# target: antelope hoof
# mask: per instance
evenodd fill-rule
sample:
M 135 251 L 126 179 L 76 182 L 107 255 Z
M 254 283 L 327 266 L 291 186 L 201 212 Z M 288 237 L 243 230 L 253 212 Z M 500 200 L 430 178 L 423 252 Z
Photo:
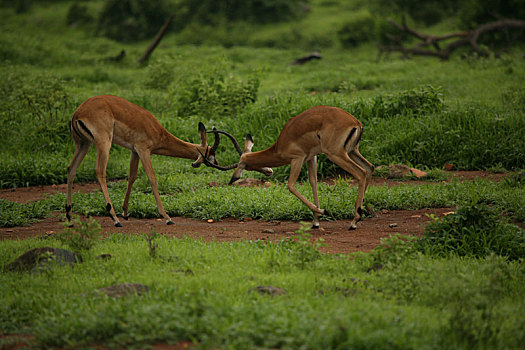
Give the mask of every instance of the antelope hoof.
M 328 216 L 332 216 L 331 211 L 330 213 L 327 209 L 323 209 L 323 214 L 321 215 Z
M 355 223 L 351 223 L 350 227 L 347 229 L 351 231 L 351 230 L 355 230 L 357 229 L 357 225 Z
M 174 225 L 174 222 L 171 220 L 169 220 L 165 223 L 168 225 Z
M 117 222 L 113 225 L 115 225 L 115 227 L 122 227 L 122 224 L 119 222 Z
M 311 230 L 312 229 L 318 229 L 321 227 L 317 224 L 316 226 L 316 224 L 312 224 Z
M 128 220 L 130 218 L 128 216 L 123 214 L 122 217 L 124 220 Z

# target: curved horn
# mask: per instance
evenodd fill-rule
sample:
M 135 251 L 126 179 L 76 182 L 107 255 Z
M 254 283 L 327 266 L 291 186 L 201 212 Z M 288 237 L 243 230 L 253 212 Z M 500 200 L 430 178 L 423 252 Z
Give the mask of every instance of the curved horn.
M 199 150 L 199 154 L 200 153 L 202 158 L 205 165 L 211 167 L 224 171 L 233 169 L 237 167 L 238 165 L 238 163 L 233 164 L 225 167 L 214 164 L 209 161 Z
M 224 131 L 215 129 L 211 131 L 208 131 L 208 133 L 212 132 L 216 134 L 223 134 L 230 138 L 230 139 L 232 142 L 239 155 L 242 155 L 242 150 L 239 145 L 239 144 L 235 138 L 230 134 Z
M 214 136 L 215 138 L 214 143 L 211 148 L 210 150 L 210 154 L 213 155 L 214 155 L 219 145 L 220 141 L 220 137 L 219 133 L 218 133 L 214 131 L 218 131 L 217 130 L 215 126 L 212 127 L 212 132 L 214 132 Z

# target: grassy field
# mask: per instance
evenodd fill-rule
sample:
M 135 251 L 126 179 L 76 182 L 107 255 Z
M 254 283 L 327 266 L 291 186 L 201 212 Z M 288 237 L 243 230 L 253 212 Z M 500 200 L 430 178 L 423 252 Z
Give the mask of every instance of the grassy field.
M 184 140 L 199 143 L 198 122 L 228 131 L 240 140 L 251 132 L 257 151 L 272 145 L 287 119 L 317 104 L 341 107 L 358 117 L 365 127 L 360 152 L 376 166 L 402 163 L 430 171 L 433 182 L 421 186 L 369 187 L 364 201 L 376 211 L 456 206 L 463 209 L 449 219 L 431 224 L 422 239 L 391 237 L 369 254 L 322 255 L 304 230 L 281 242 L 206 243 L 189 239 L 170 239 L 153 235 L 157 249 L 153 255 L 142 233 L 135 236 L 118 235 L 94 240 L 92 249 L 80 251 L 85 261 L 73 268 L 53 265 L 38 272 L 1 272 L 0 277 L 0 334 L 31 334 L 38 348 L 72 347 L 102 344 L 117 348 L 192 340 L 201 349 L 280 349 L 519 349 L 524 342 L 525 316 L 524 232 L 506 221 L 525 221 L 525 154 L 525 63 L 522 44 L 504 50 L 500 58 L 478 58 L 463 50 L 446 62 L 418 56 L 405 60 L 393 54 L 377 61 L 377 47 L 371 42 L 350 49 L 341 46 L 335 33 L 346 21 L 371 15 L 366 1 L 310 1 L 310 12 L 296 21 L 276 24 L 240 24 L 230 27 L 191 26 L 165 37 L 147 64 L 136 63 L 150 42 L 120 43 L 94 34 L 95 23 L 69 27 L 64 20 L 73 1 L 47 1 L 17 15 L 12 7 L 0 5 L 0 189 L 63 183 L 74 149 L 68 127 L 69 119 L 81 101 L 98 94 L 117 94 L 150 110 L 171 133 Z M 270 219 L 311 220 L 311 213 L 288 192 L 285 183 L 288 167 L 276 168 L 269 188 L 209 187 L 208 182 L 227 183 L 231 174 L 203 168 L 193 169 L 190 161 L 157 156 L 152 159 L 168 215 L 210 219 L 229 217 Z M 63 210 L 66 196 L 59 194 L 24 205 L 0 199 L 0 226 L 5 227 L 25 225 Z M 327 158 L 320 157 L 319 178 L 336 177 L 335 185 L 320 184 L 321 206 L 329 209 L 336 220 L 354 216 L 343 204 L 354 200 L 356 191 Z M 157 209 L 146 177 L 141 168 L 130 203 L 131 217 L 158 217 Z M 25 250 L 49 245 L 71 249 L 71 240 L 27 240 L 1 242 L 0 268 L 4 268 Z M 441 182 L 445 163 L 459 170 L 487 170 L 507 172 L 505 181 Z M 149 293 L 115 299 L 92 292 L 99 288 L 123 282 L 147 284 Z M 106 215 L 102 194 L 76 194 L 73 199 L 75 214 Z M 115 145 L 109 158 L 108 179 L 126 179 L 130 152 Z M 95 154 L 92 149 L 79 169 L 76 181 L 95 181 Z M 223 165 L 239 160 L 226 139 L 216 154 Z M 291 61 L 319 48 L 323 58 L 301 66 L 291 66 Z M 442 34 L 457 30 L 452 20 L 417 29 Z M 109 186 L 114 204 L 121 204 L 127 185 L 121 181 Z M 270 285 L 286 290 L 286 295 L 261 295 L 253 288 Z M 104 59 L 125 50 L 126 57 L 118 64 Z M 102 7 L 103 1 L 81 2 L 95 12 Z M 299 190 L 310 197 L 309 184 L 300 184 Z M 95 257 L 106 252 L 114 257 L 105 262 Z M 0 345 L 8 345 L 9 339 L 0 337 Z

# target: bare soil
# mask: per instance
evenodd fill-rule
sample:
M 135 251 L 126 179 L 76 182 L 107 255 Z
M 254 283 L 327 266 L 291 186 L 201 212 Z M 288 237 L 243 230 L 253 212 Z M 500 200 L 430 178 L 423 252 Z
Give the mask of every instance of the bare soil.
M 94 217 L 101 224 L 104 236 L 116 233 L 133 234 L 149 233 L 152 229 L 161 234 L 171 237 L 184 237 L 201 238 L 205 241 L 216 241 L 221 242 L 251 240 L 279 240 L 283 238 L 293 236 L 300 226 L 299 222 L 287 221 L 270 221 L 228 218 L 214 222 L 205 221 L 182 217 L 173 217 L 174 225 L 166 225 L 163 219 L 141 219 L 131 218 L 127 221 L 122 220 L 123 227 L 114 227 L 110 217 Z M 311 231 L 312 239 L 323 238 L 325 245 L 322 250 L 328 253 L 347 253 L 359 251 L 368 252 L 380 243 L 380 239 L 395 233 L 422 235 L 425 224 L 430 221 L 429 214 L 440 217 L 454 210 L 454 208 L 431 208 L 419 210 L 382 210 L 358 223 L 358 228 L 354 231 L 347 231 L 351 220 L 322 221 L 320 229 Z M 60 232 L 65 229 L 60 219 L 62 212 L 26 227 L 0 228 L 0 240 L 49 236 Z M 22 203 L 42 199 L 48 194 L 65 193 L 67 189 L 65 184 L 60 185 L 42 186 L 0 190 L 0 198 Z M 467 181 L 479 177 L 487 178 L 497 181 L 506 175 L 479 171 L 473 172 L 451 172 L 449 176 Z M 425 181 L 406 181 L 378 178 L 374 178 L 372 186 L 393 186 L 404 183 L 419 185 Z M 74 184 L 74 191 L 85 193 L 100 190 L 97 183 Z

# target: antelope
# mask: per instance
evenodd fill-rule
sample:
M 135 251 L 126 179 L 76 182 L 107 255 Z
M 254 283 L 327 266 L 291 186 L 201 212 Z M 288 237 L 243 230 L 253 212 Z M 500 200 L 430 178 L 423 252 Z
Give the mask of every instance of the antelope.
M 67 220 L 71 223 L 72 195 L 72 187 L 77 169 L 93 143 L 96 148 L 96 175 L 106 203 L 106 208 L 116 227 L 122 226 L 116 214 L 108 192 L 106 180 L 106 169 L 111 145 L 116 144 L 131 150 L 129 175 L 127 190 L 123 203 L 123 218 L 128 220 L 128 208 L 130 193 L 137 176 L 138 165 L 140 160 L 150 182 L 160 215 L 165 219 L 168 225 L 174 224 L 164 209 L 157 187 L 157 182 L 151 161 L 151 154 L 156 154 L 194 160 L 192 167 L 199 167 L 205 159 L 207 164 L 218 165 L 214 155 L 220 140 L 216 137 L 214 145 L 210 148 L 207 143 L 207 135 L 205 126 L 200 121 L 198 128 L 201 140 L 201 144 L 193 144 L 183 141 L 169 133 L 149 111 L 118 96 L 103 95 L 89 98 L 82 103 L 74 113 L 69 125 L 71 134 L 75 145 L 75 152 L 72 160 L 67 169 L 67 195 L 66 214 Z
M 360 154 L 358 149 L 362 134 L 362 126 L 359 120 L 347 112 L 339 108 L 326 106 L 313 107 L 290 119 L 284 126 L 276 142 L 268 149 L 256 152 L 251 151 L 254 143 L 250 133 L 246 137 L 243 152 L 233 136 L 223 131 L 213 130 L 214 134 L 221 133 L 227 136 L 232 140 L 240 156 L 239 162 L 229 166 L 223 167 L 203 160 L 207 165 L 222 170 L 235 169 L 229 184 L 231 185 L 241 177 L 244 170 L 250 170 L 257 171 L 269 176 L 273 173 L 272 167 L 277 167 L 289 164 L 291 165 L 288 181 L 288 189 L 314 213 L 312 228 L 319 228 L 319 218 L 323 215 L 329 215 L 328 210 L 320 208 L 317 187 L 317 155 L 323 153 L 333 162 L 353 176 L 358 182 L 358 192 L 355 204 L 355 214 L 348 230 L 353 230 L 357 228 L 357 222 L 361 220 L 363 213 L 363 199 L 374 170 L 374 166 Z M 307 163 L 308 175 L 312 190 L 314 203 L 312 203 L 297 191 L 295 185 L 304 161 Z

